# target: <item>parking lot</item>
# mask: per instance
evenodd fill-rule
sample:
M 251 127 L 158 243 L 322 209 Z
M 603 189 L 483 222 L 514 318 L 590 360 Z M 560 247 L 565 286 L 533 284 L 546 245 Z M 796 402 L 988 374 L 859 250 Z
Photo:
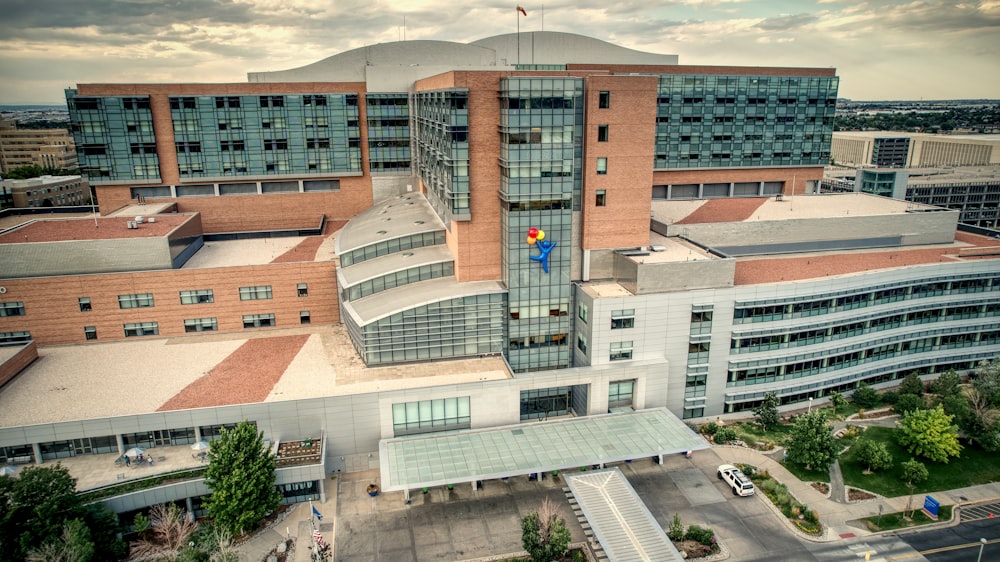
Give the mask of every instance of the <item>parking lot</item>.
M 483 489 L 474 491 L 470 485 L 432 488 L 425 494 L 418 490 L 411 491 L 412 503 L 406 506 L 402 492 L 368 496 L 366 486 L 378 477 L 377 472 L 344 474 L 337 479 L 337 523 L 335 531 L 335 558 L 342 561 L 369 560 L 398 562 L 436 560 L 467 560 L 521 551 L 520 518 L 538 508 L 547 495 L 558 505 L 570 531 L 573 543 L 586 540 L 583 529 L 570 509 L 563 490 L 565 484 L 562 478 L 528 481 L 526 477 L 485 481 Z M 687 459 L 680 455 L 669 456 L 661 466 L 647 459 L 617 464 L 661 526 L 667 528 L 676 512 L 685 525 L 695 524 L 713 529 L 736 560 L 816 560 L 758 497 L 734 497 L 725 483 L 716 478 L 716 469 L 722 462 L 713 450 L 704 450 Z

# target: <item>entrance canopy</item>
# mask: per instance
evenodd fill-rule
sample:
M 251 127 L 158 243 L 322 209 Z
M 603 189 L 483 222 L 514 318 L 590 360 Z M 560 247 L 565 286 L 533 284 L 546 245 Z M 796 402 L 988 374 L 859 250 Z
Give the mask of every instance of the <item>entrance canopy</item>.
M 566 481 L 587 520 L 611 562 L 680 562 L 683 558 L 630 484 L 618 468 L 607 470 L 566 475 Z
M 380 442 L 380 463 L 383 491 L 398 491 L 544 472 L 708 448 L 708 444 L 678 418 L 664 408 L 627 413 L 599 415 L 520 424 L 493 428 L 385 439 Z

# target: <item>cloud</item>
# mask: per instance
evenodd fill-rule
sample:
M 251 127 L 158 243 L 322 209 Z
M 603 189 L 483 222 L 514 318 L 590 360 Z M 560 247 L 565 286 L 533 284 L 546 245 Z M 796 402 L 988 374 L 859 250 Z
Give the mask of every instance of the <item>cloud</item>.
M 804 27 L 818 20 L 818 16 L 814 14 L 807 14 L 783 15 L 770 18 L 765 18 L 753 27 L 767 31 L 775 31 L 796 30 Z

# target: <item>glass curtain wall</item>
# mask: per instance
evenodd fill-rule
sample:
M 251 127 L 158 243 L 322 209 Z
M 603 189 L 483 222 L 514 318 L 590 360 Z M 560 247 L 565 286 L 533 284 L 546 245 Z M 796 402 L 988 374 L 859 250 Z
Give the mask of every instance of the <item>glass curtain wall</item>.
M 573 246 L 571 227 L 575 184 L 579 182 L 583 119 L 583 79 L 569 77 L 547 78 L 512 77 L 501 80 L 501 185 L 502 275 L 509 292 L 507 356 L 510 364 L 517 373 L 569 367 L 570 362 L 570 250 Z

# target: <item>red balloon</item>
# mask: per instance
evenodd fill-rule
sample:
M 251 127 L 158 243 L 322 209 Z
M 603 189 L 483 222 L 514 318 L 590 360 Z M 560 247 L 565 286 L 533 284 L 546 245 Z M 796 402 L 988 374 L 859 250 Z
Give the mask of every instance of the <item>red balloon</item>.
M 531 227 L 528 231 L 528 236 L 533 238 L 537 237 L 539 229 L 535 227 Z

